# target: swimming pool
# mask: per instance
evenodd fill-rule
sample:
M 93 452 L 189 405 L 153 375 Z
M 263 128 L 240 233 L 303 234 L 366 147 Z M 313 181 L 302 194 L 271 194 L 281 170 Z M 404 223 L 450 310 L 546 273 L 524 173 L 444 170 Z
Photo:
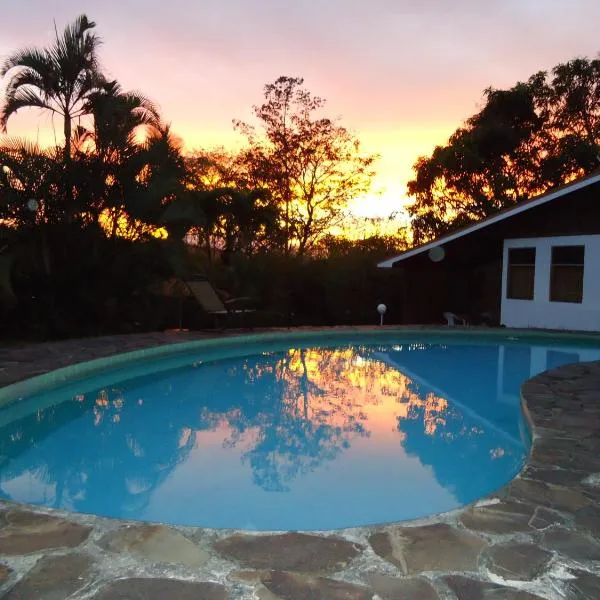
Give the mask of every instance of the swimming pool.
M 600 358 L 600 348 L 592 341 L 565 338 L 428 334 L 384 331 L 375 333 L 275 335 L 185 344 L 130 356 L 123 367 L 117 359 L 68 372 L 18 385 L 4 394 L 5 401 L 13 392 L 23 397 L 0 411 L 0 496 L 17 501 L 106 516 L 200 526 L 267 530 L 330 529 L 418 518 L 449 510 L 484 496 L 503 486 L 519 472 L 527 456 L 528 438 L 519 403 L 519 387 L 524 380 L 541 371 L 565 363 Z

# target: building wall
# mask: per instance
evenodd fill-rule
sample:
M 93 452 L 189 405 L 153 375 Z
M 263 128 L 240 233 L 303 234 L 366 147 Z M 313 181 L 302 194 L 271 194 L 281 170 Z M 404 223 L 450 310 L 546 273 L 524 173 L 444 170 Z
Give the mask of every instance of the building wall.
M 444 295 L 448 293 L 449 285 L 449 273 L 445 270 L 415 269 L 410 271 L 405 279 L 410 283 L 404 285 L 404 299 L 401 314 L 401 324 L 415 324 L 444 323 L 443 312 L 450 309 L 444 299 Z
M 588 331 L 600 331 L 600 235 L 580 235 L 533 238 L 510 239 L 504 240 L 503 257 L 501 309 L 501 323 L 510 327 L 531 327 L 555 329 L 566 329 Z M 585 245 L 583 287 L 583 298 L 581 303 L 561 302 L 553 302 L 549 301 L 551 256 L 551 247 L 561 245 Z M 534 300 L 519 300 L 507 298 L 508 249 L 520 247 L 536 247 L 534 289 Z

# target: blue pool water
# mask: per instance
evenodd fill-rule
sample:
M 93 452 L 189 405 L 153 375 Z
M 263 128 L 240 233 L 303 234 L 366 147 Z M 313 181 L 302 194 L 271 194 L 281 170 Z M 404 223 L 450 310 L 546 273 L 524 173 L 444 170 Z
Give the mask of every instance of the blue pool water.
M 266 530 L 329 529 L 411 519 L 445 511 L 473 501 L 503 486 L 522 469 L 528 450 L 528 434 L 519 405 L 520 383 L 538 372 L 564 363 L 600 358 L 600 348 L 510 339 L 471 342 L 454 338 L 416 342 L 391 335 L 387 338 L 334 341 L 320 340 L 293 345 L 284 341 L 256 347 L 248 344 L 225 351 L 196 349 L 182 356 L 150 362 L 72 383 L 27 398 L 0 410 L 0 497 L 18 501 L 104 516 L 200 526 Z

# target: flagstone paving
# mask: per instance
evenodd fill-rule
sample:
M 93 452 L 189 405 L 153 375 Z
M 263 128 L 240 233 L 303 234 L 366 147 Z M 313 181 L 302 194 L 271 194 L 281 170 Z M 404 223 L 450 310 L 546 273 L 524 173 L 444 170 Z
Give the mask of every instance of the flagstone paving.
M 534 441 L 530 463 L 512 483 L 476 505 L 420 521 L 318 533 L 260 533 L 176 527 L 128 522 L 0 502 L 0 598 L 11 600 L 224 600 L 228 599 L 291 600 L 585 600 L 600 599 L 600 362 L 561 367 L 537 376 L 522 387 L 523 405 L 533 427 Z M 205 333 L 173 334 L 157 333 L 0 348 L 0 386 L 83 360 L 173 342 L 208 337 Z

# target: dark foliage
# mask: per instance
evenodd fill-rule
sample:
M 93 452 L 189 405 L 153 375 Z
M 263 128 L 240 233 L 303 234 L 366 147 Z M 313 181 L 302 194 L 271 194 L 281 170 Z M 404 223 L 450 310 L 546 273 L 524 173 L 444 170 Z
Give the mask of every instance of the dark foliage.
M 413 241 L 420 243 L 478 220 L 529 197 L 540 194 L 575 177 L 589 173 L 599 166 L 600 122 L 600 61 L 580 58 L 558 65 L 549 73 L 541 72 L 507 90 L 489 89 L 485 91 L 485 105 L 449 138 L 447 145 L 436 147 L 430 157 L 420 157 L 414 166 L 415 177 L 408 185 L 409 194 L 415 199 L 408 212 L 412 215 Z

